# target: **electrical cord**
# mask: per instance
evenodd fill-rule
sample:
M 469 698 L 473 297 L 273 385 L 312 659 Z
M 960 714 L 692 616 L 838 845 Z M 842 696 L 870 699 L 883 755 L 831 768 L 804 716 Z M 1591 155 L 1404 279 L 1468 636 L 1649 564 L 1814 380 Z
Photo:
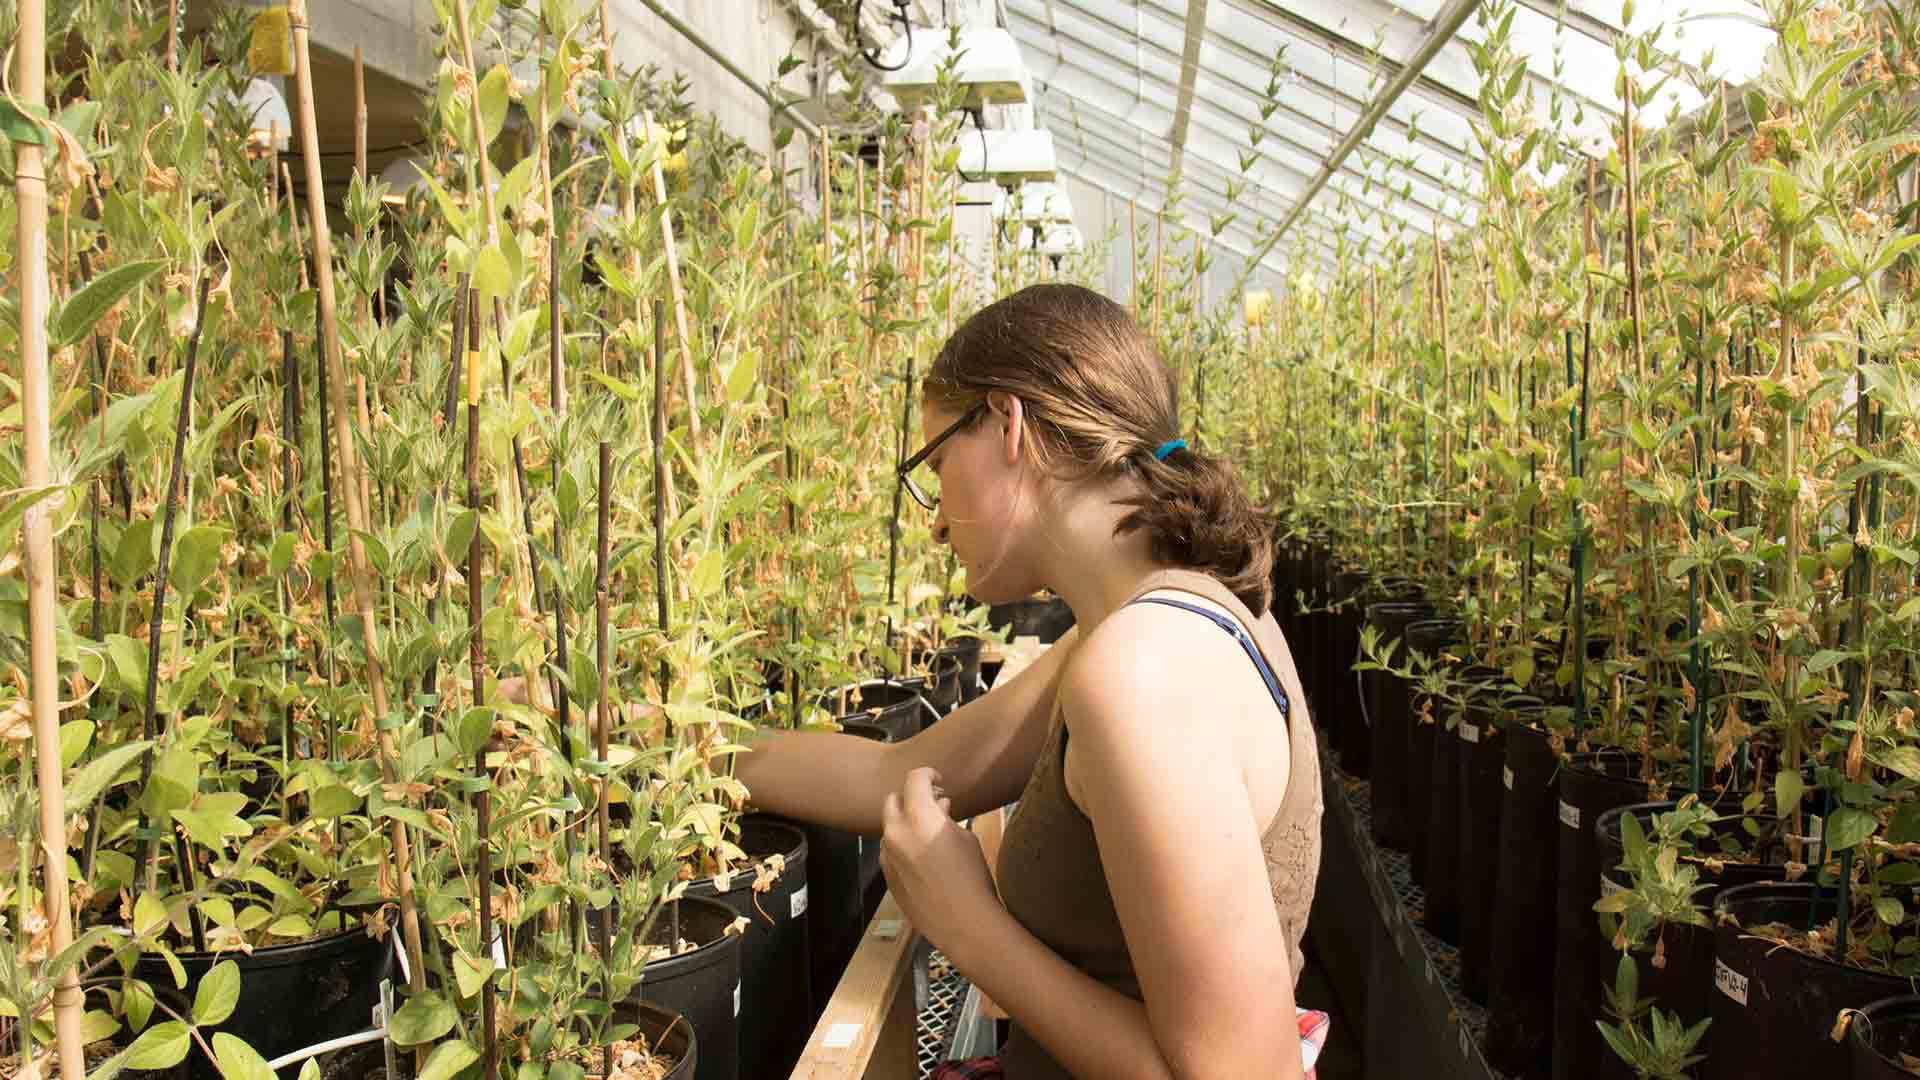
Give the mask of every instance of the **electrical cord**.
M 962 181 L 970 183 L 986 182 L 992 174 L 989 165 L 989 149 L 987 135 L 981 120 L 982 109 L 975 107 L 966 110 L 972 121 L 974 128 L 980 135 L 982 150 L 982 169 L 978 175 L 969 175 L 956 165 L 956 173 Z
M 861 20 L 863 0 L 855 0 L 852 34 L 854 45 L 864 60 L 871 66 L 883 72 L 894 72 L 904 69 L 912 57 L 913 44 L 913 28 L 908 12 L 909 0 L 892 0 L 897 11 L 887 16 L 889 23 L 897 23 L 904 27 L 907 43 L 906 54 L 898 65 L 888 66 L 879 60 L 879 50 L 869 51 L 861 44 Z

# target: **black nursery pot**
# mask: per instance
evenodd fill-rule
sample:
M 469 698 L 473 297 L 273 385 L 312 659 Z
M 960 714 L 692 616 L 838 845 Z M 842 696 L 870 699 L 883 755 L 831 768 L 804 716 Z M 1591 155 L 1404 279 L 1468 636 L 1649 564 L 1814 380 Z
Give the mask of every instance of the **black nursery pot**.
M 736 916 L 731 907 L 711 899 L 686 896 L 670 904 L 657 915 L 646 940 L 649 945 L 670 945 L 676 937 L 699 944 L 694 950 L 646 964 L 636 997 L 681 1015 L 691 1024 L 699 1045 L 698 1063 L 692 1075 L 696 1080 L 738 1080 L 741 1076 L 739 1048 L 739 1023 L 742 1000 L 742 944 L 740 936 L 725 932 Z
M 923 730 L 935 719 L 928 707 L 931 703 L 926 697 L 927 684 L 919 680 L 873 680 L 859 685 L 857 705 L 852 690 L 823 697 L 822 706 L 836 713 L 836 720 L 844 726 L 850 722 L 871 725 L 887 732 L 889 742 L 904 741 Z
M 1709 1080 L 1728 1080 L 1758 1076 L 1839 1076 L 1847 1065 L 1848 1049 L 1829 1036 L 1842 1009 L 1857 1009 L 1882 999 L 1914 992 L 1913 981 L 1816 958 L 1749 933 L 1749 928 L 1776 923 L 1797 929 L 1832 920 L 1837 905 L 1833 894 L 1804 881 L 1745 885 L 1723 890 L 1714 900 L 1716 993 L 1710 995 L 1712 1024 L 1705 1036 L 1702 1075 Z
M 1847 1038 L 1852 1080 L 1906 1080 L 1920 1075 L 1920 1071 L 1903 1063 L 1903 1058 L 1920 1063 L 1920 996 L 1910 995 L 1879 1000 L 1865 1007 L 1851 1019 Z
M 1427 929 L 1442 941 L 1459 947 L 1464 916 L 1462 891 L 1463 867 L 1461 856 L 1461 799 L 1463 759 L 1470 745 L 1462 740 L 1463 727 L 1469 722 L 1463 710 L 1450 731 L 1446 726 L 1450 718 L 1436 707 L 1433 724 L 1428 725 L 1431 741 L 1427 804 L 1424 813 L 1428 831 L 1424 887 L 1426 891 Z M 1460 670 L 1454 678 L 1475 685 L 1489 685 L 1500 677 L 1498 670 L 1476 666 Z
M 1661 931 L 1665 965 L 1657 968 L 1644 957 L 1638 958 L 1640 998 L 1655 1000 L 1658 1008 L 1675 1015 L 1689 1028 L 1707 1018 L 1714 987 L 1714 934 L 1712 928 L 1673 924 Z M 1739 795 L 1727 794 L 1714 805 L 1722 814 L 1735 815 L 1709 826 L 1716 835 L 1733 836 L 1752 848 L 1750 862 L 1690 860 L 1704 888 L 1694 899 L 1709 911 L 1719 891 L 1740 885 L 1784 880 L 1785 850 L 1783 844 L 1759 845 L 1743 832 Z M 1673 811 L 1676 801 L 1621 806 L 1601 813 L 1594 826 L 1600 866 L 1600 893 L 1604 896 L 1631 884 L 1625 872 L 1618 869 L 1624 855 L 1620 819 L 1631 814 L 1649 836 L 1654 815 Z M 1599 1053 L 1594 1075 L 1605 1080 L 1634 1080 L 1634 1071 L 1609 1049 Z M 1595 979 L 1604 986 L 1610 984 L 1619 957 L 1609 941 L 1601 943 Z M 1778 820 L 1769 816 L 1749 817 L 1770 832 Z M 1717 850 L 1710 840 L 1695 846 L 1702 852 Z
M 1593 823 L 1606 811 L 1647 800 L 1646 781 L 1634 777 L 1638 761 L 1625 751 L 1605 749 L 1570 758 L 1559 772 L 1556 812 L 1558 833 L 1553 1064 L 1555 1080 L 1586 1080 L 1597 1075 L 1596 1064 L 1611 1054 L 1593 1021 L 1602 1014 L 1602 983 L 1611 979 L 1612 970 L 1599 967 L 1607 945 L 1593 906 L 1600 896 L 1601 858 Z
M 723 893 L 713 876 L 690 882 L 686 896 L 714 899 L 750 921 L 742 943 L 741 1015 L 739 1023 L 740 1075 L 744 1077 L 783 1076 L 792 1072 L 814 1023 L 808 943 L 808 847 L 802 831 L 762 815 L 749 815 L 741 821 L 741 847 L 757 866 L 774 854 L 784 857 L 784 869 L 766 892 L 755 892 L 756 871 L 751 866 L 732 874 Z
M 1407 758 L 1400 796 L 1407 815 L 1406 845 L 1411 857 L 1411 872 L 1414 883 L 1423 889 L 1429 888 L 1429 857 L 1435 840 L 1434 823 L 1428 816 L 1432 801 L 1431 785 L 1435 769 L 1435 759 L 1442 741 L 1439 710 L 1436 706 L 1431 722 L 1422 722 L 1421 713 L 1425 699 L 1412 681 L 1405 681 L 1406 698 Z M 1457 620 L 1438 618 L 1410 624 L 1402 636 L 1407 649 L 1437 659 L 1442 651 L 1454 640 L 1461 626 Z M 1428 930 L 1450 942 L 1458 935 L 1452 923 L 1441 928 L 1447 931 L 1443 936 L 1434 926 L 1429 906 Z
M 1493 919 L 1499 863 L 1498 857 L 1505 788 L 1503 782 L 1506 758 L 1505 732 L 1509 711 L 1537 712 L 1543 703 L 1523 695 L 1510 698 L 1490 693 L 1473 696 L 1455 734 L 1459 741 L 1457 877 L 1460 915 L 1461 983 L 1463 991 L 1474 1001 L 1486 1004 L 1495 926 Z
M 615 1014 L 617 1019 L 638 1024 L 638 1035 L 656 1054 L 673 1058 L 675 1063 L 662 1080 L 696 1080 L 699 1055 L 698 1039 L 691 1024 L 680 1015 L 647 1001 L 632 1001 L 616 1007 Z
M 1370 759 L 1373 838 L 1380 844 L 1404 850 L 1407 846 L 1408 816 L 1404 790 L 1408 761 L 1409 702 L 1405 681 L 1381 671 L 1368 671 L 1364 686 L 1366 713 L 1370 736 Z M 1380 654 L 1398 658 L 1400 638 L 1406 627 L 1433 614 L 1433 605 L 1417 601 L 1389 601 L 1368 606 L 1366 613 L 1367 622 L 1378 629 Z
M 963 705 L 977 698 L 980 692 L 980 666 L 984 640 L 977 637 L 964 637 L 950 640 L 940 651 L 938 655 L 955 659 L 959 665 L 957 674 L 958 686 L 957 705 Z
M 1328 648 L 1322 664 L 1322 689 L 1314 703 L 1316 719 L 1327 726 L 1343 772 L 1363 779 L 1370 775 L 1370 734 L 1361 712 L 1358 684 L 1352 667 L 1358 657 L 1359 630 L 1364 618 L 1360 600 L 1366 594 L 1370 578 L 1362 571 L 1346 571 L 1335 576 L 1330 589 L 1333 601 L 1343 604 L 1327 618 Z
M 189 1012 L 200 981 L 216 964 L 232 959 L 240 970 L 240 998 L 231 1017 L 206 1032 L 224 1032 L 242 1039 L 268 1060 L 335 1038 L 369 1030 L 380 999 L 379 985 L 394 966 L 393 941 L 370 937 L 362 928 L 356 928 L 313 940 L 255 949 L 252 953 L 175 953 L 187 975 L 187 987 L 176 991 L 169 964 L 159 955 L 143 955 L 135 961 L 134 975 L 151 985 L 155 995 L 175 1006 L 184 1015 Z M 219 1080 L 219 1069 L 196 1047 L 179 1067 L 157 1074 L 203 1080 Z
M 1540 1077 L 1549 1076 L 1554 986 L 1556 874 L 1558 853 L 1554 779 L 1559 763 L 1546 730 L 1533 725 L 1539 714 L 1513 710 L 1505 730 L 1506 758 L 1502 774 L 1504 790 L 1492 922 L 1492 945 L 1488 972 L 1489 1018 L 1485 1055 L 1494 1068 L 1513 1076 Z
M 1009 639 L 1027 636 L 1038 637 L 1042 644 L 1052 644 L 1075 625 L 1075 617 L 1063 598 L 1037 596 L 1007 603 L 991 605 L 989 609 L 989 626 L 994 629 L 1008 629 Z

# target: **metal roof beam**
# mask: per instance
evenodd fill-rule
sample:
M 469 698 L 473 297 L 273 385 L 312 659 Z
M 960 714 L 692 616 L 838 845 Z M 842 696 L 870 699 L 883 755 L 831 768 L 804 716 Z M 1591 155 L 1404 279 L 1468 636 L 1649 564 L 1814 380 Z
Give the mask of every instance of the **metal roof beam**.
M 1185 149 L 1191 115 L 1200 49 L 1206 35 L 1207 0 L 1190 0 L 1181 63 L 1181 72 L 1176 101 L 1174 121 L 1169 136 L 1172 147 L 1173 174 L 1179 176 L 1183 169 Z
M 1278 243 L 1292 226 L 1306 211 L 1311 201 L 1390 107 L 1415 81 L 1424 67 L 1454 35 L 1479 4 L 1480 0 L 1448 0 L 1431 25 L 1425 40 L 1388 86 L 1384 88 L 1324 163 L 1319 174 L 1267 240 L 1268 247 Z

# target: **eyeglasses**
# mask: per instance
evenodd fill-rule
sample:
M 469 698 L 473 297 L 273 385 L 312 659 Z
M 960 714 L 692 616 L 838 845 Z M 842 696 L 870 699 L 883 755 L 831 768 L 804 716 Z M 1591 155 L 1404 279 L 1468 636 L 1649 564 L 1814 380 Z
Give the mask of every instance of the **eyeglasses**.
M 987 404 L 983 399 L 971 407 L 954 423 L 935 436 L 921 449 L 898 466 L 896 474 L 905 489 L 921 506 L 930 511 L 937 509 L 939 497 L 927 494 L 912 478 L 911 473 L 929 457 L 943 442 L 975 421 L 987 409 Z

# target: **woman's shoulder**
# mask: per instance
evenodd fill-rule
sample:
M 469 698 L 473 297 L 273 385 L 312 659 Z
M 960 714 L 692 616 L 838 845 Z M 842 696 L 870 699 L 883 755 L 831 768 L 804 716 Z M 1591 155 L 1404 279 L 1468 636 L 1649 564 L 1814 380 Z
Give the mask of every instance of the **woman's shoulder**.
M 1177 600 L 1232 619 L 1235 614 L 1211 598 L 1173 588 L 1151 590 L 1113 612 L 1082 636 L 1062 671 L 1059 697 L 1070 713 L 1079 712 L 1081 720 L 1095 716 L 1129 716 L 1175 700 L 1188 704 L 1208 698 L 1219 686 L 1217 675 L 1247 661 L 1235 639 L 1191 612 L 1162 604 L 1137 602 L 1150 597 Z

